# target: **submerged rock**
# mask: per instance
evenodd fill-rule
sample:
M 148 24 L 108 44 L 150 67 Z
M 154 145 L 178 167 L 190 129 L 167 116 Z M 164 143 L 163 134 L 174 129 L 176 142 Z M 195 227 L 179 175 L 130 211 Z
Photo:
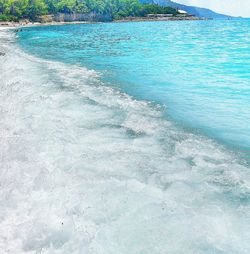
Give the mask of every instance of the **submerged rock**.
M 23 30 L 20 28 L 18 28 L 14 30 L 16 33 L 21 32 Z
M 0 56 L 4 56 L 5 54 L 6 53 L 0 52 Z

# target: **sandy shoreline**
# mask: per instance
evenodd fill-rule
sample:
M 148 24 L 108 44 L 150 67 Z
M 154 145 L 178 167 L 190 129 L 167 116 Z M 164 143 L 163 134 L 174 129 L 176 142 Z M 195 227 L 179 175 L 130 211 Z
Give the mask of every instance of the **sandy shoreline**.
M 25 27 L 42 26 L 46 26 L 61 25 L 78 24 L 82 24 L 97 23 L 95 22 L 90 22 L 80 21 L 77 21 L 73 22 L 55 22 L 41 23 L 37 22 L 31 23 L 32 22 L 27 23 L 9 22 L 0 22 L 0 29 L 4 29 L 17 28 Z
M 103 22 L 83 21 L 60 22 L 58 22 L 54 21 L 52 22 L 47 22 L 43 23 L 37 22 L 31 23 L 33 22 L 0 22 L 0 29 L 19 28 L 23 27 L 42 26 L 64 25 L 77 24 L 88 24 L 101 23 L 105 23 Z M 137 17 L 130 17 L 132 18 L 128 18 L 119 20 L 115 20 L 110 22 L 105 22 L 108 23 L 115 23 L 134 22 L 147 22 L 168 21 L 190 21 L 205 20 L 197 17 L 177 17 L 157 18 Z

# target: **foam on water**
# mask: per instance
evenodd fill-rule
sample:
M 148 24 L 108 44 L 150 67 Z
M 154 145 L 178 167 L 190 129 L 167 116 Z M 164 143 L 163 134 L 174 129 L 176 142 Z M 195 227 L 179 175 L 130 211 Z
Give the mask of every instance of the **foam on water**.
M 101 254 L 204 253 L 250 253 L 250 182 L 249 169 L 233 154 L 209 139 L 184 131 L 162 117 L 164 110 L 143 101 L 138 101 L 101 83 L 96 72 L 76 66 L 42 60 L 23 53 L 15 44 L 15 38 L 12 33 L 0 31 L 0 50 L 5 52 L 6 56 L 1 56 L 0 75 L 0 145 L 0 253 L 85 253 Z
M 250 62 L 250 38 L 249 34 L 250 24 L 248 19 L 236 19 L 232 20 L 219 20 L 172 22 L 135 22 L 75 25 L 61 26 L 51 26 L 24 28 L 18 37 L 18 43 L 24 51 L 43 59 L 75 64 L 102 72 L 101 80 L 140 100 L 146 100 L 167 106 L 168 110 L 166 117 L 170 118 L 182 125 L 196 130 L 205 135 L 244 153 L 249 157 L 250 151 Z

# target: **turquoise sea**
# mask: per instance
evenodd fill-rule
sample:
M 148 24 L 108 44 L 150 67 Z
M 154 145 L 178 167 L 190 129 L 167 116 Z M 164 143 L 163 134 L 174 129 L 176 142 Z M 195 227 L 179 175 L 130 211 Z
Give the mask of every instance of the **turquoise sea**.
M 104 23 L 55 26 L 27 27 L 18 32 L 0 30 L 0 52 L 5 52 L 0 57 L 0 253 L 113 254 L 250 254 L 250 84 L 250 21 L 246 19 L 229 20 L 164 22 Z
M 107 24 L 94 24 L 71 26 L 63 26 L 32 28 L 26 29 L 20 35 L 19 42 L 26 51 L 44 58 L 82 66 L 96 70 L 101 73 L 104 82 L 140 100 L 145 100 L 162 105 L 166 107 L 166 116 L 186 127 L 190 127 L 222 142 L 246 150 L 250 153 L 250 32 L 250 20 L 221 20 L 219 21 L 177 22 L 159 22 Z

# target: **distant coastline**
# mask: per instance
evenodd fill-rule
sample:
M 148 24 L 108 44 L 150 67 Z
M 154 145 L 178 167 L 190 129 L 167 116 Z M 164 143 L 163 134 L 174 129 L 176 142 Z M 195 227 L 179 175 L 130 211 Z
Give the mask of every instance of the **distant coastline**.
M 174 16 L 172 17 L 151 17 L 153 18 L 147 17 L 128 17 L 123 19 L 111 21 L 115 23 L 124 22 L 133 22 L 150 21 L 176 21 L 193 20 L 205 20 L 207 19 L 197 17 L 195 16 Z
M 208 19 L 202 18 L 201 18 L 193 16 L 189 17 L 179 17 L 173 16 L 175 17 L 165 17 L 159 18 L 161 17 L 156 18 L 142 17 L 129 17 L 117 20 L 105 22 L 91 21 L 62 21 L 42 22 L 31 22 L 29 21 L 25 22 L 19 21 L 21 22 L 0 22 L 0 28 L 5 28 L 3 27 L 10 28 L 28 27 L 33 26 L 40 26 L 59 25 L 80 24 L 102 23 L 115 23 L 130 22 L 134 22 L 161 21 L 189 21 L 206 20 Z

